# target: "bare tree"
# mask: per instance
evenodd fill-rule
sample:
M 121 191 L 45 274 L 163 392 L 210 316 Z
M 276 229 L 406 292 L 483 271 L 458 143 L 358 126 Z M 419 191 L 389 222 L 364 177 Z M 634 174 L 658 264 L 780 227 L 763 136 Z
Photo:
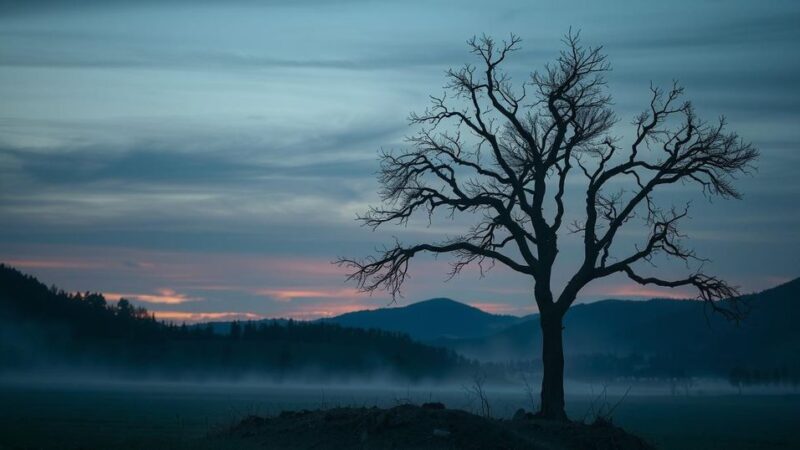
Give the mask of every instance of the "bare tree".
M 534 280 L 533 296 L 538 307 L 543 338 L 543 372 L 540 416 L 564 421 L 562 319 L 581 289 L 593 280 L 622 273 L 636 283 L 668 287 L 694 286 L 701 300 L 731 320 L 741 317 L 735 302 L 717 301 L 738 296 L 736 288 L 702 271 L 702 260 L 685 246 L 677 224 L 687 215 L 688 207 L 659 207 L 654 194 L 664 186 L 677 183 L 694 184 L 708 197 L 741 198 L 733 183 L 737 174 L 748 173 L 759 151 L 727 129 L 724 119 L 712 123 L 698 120 L 690 103 L 680 100 L 683 90 L 676 84 L 666 91 L 653 86 L 649 107 L 632 121 L 635 132 L 627 144 L 609 133 L 617 121 L 603 75 L 610 67 L 600 47 L 585 47 L 571 31 L 564 39 L 565 48 L 554 62 L 517 87 L 501 66 L 521 42 L 516 35 L 501 43 L 488 37 L 474 38 L 467 43 L 481 65 L 448 70 L 445 95 L 431 98 L 432 105 L 423 113 L 409 116 L 419 132 L 409 138 L 409 149 L 383 153 L 380 175 L 382 205 L 370 209 L 360 220 L 372 229 L 388 223 L 406 224 L 415 213 L 424 212 L 431 221 L 437 212 L 471 215 L 476 221 L 463 235 L 436 243 L 395 244 L 374 257 L 338 260 L 353 271 L 348 275 L 364 292 L 385 289 L 396 295 L 407 276 L 410 259 L 421 253 L 454 254 L 452 276 L 471 263 L 500 263 Z M 583 256 L 563 289 L 554 293 L 551 278 L 559 247 L 559 237 L 571 232 L 583 238 Z M 684 260 L 690 273 L 685 278 L 670 280 L 642 274 L 638 267 L 657 256 Z M 647 231 L 646 239 L 624 253 L 614 243 L 621 229 L 633 222 L 641 222 Z M 577 211 L 566 211 L 567 180 L 583 180 L 582 200 L 570 203 Z
M 471 385 L 463 386 L 463 388 L 468 396 L 473 400 L 477 400 L 481 416 L 490 419 L 492 418 L 491 410 L 491 406 L 486 393 L 484 386 L 487 376 L 477 373 L 473 375 L 473 381 Z

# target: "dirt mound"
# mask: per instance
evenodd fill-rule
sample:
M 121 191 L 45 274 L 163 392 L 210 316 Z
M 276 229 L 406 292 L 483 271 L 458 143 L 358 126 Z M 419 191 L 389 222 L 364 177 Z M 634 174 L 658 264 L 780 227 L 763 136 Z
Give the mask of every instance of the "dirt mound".
M 654 448 L 639 439 L 606 422 L 590 425 L 575 423 L 561 423 L 539 420 L 519 410 L 513 420 L 497 420 L 484 418 L 464 411 L 447 409 L 442 404 L 426 404 L 422 406 L 402 405 L 388 409 L 372 408 L 338 408 L 327 410 L 284 412 L 277 416 L 267 418 L 250 416 L 225 432 L 225 436 L 243 439 L 269 449 L 517 449 L 567 450 L 649 450 Z

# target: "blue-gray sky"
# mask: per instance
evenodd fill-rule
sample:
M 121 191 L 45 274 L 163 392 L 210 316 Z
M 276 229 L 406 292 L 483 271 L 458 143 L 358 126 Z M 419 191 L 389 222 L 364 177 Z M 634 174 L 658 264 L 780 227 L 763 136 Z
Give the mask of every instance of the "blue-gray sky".
M 665 200 L 695 199 L 692 219 L 683 225 L 698 253 L 711 259 L 704 267 L 751 292 L 800 275 L 799 163 L 800 75 L 800 5 L 797 1 L 558 2 L 546 1 L 478 2 L 389 1 L 65 2 L 33 1 L 0 3 L 0 259 L 69 290 L 92 290 L 131 297 L 168 319 L 277 316 L 314 317 L 387 304 L 386 295 L 364 296 L 344 282 L 343 270 L 329 264 L 335 257 L 366 255 L 396 235 L 407 242 L 434 239 L 459 229 L 468 219 L 370 232 L 354 222 L 355 214 L 377 200 L 377 150 L 402 146 L 409 112 L 425 108 L 429 94 L 441 94 L 445 70 L 472 61 L 464 41 L 483 32 L 502 38 L 513 32 L 523 38 L 523 51 L 516 53 L 508 68 L 517 78 L 553 59 L 560 47 L 560 37 L 571 27 L 581 29 L 585 44 L 604 46 L 613 66 L 608 82 L 621 121 L 616 133 L 629 136 L 628 121 L 647 104 L 650 85 L 680 80 L 703 118 L 726 115 L 731 127 L 762 150 L 757 173 L 738 182 L 745 199 L 709 202 L 678 187 Z M 446 260 L 420 259 L 400 303 L 443 295 L 496 311 L 520 314 L 533 311 L 530 280 L 499 268 L 480 280 L 474 270 L 446 283 Z M 617 278 L 589 285 L 581 299 L 687 294 L 691 293 L 643 290 Z M 566 242 L 557 280 L 562 281 L 579 256 Z M 662 267 L 668 275 L 678 275 L 681 267 Z

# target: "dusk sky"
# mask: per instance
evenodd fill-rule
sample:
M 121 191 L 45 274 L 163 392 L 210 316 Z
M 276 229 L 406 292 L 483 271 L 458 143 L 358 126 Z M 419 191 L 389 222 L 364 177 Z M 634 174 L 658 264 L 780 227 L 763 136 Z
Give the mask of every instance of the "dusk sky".
M 513 32 L 524 40 L 507 67 L 516 81 L 553 60 L 561 46 L 560 39 L 570 28 L 580 29 L 584 44 L 603 45 L 614 70 L 607 77 L 620 121 L 614 133 L 630 138 L 632 118 L 648 104 L 650 83 L 667 86 L 677 78 L 702 117 L 713 120 L 724 113 L 731 127 L 761 151 L 757 171 L 736 181 L 745 199 L 706 201 L 693 185 L 671 187 L 664 201 L 694 200 L 691 217 L 683 226 L 698 254 L 710 258 L 703 268 L 750 293 L 800 276 L 800 125 L 800 2 L 708 1 L 641 2 L 544 1 L 478 2 L 300 0 L 207 2 L 38 1 L 0 2 L 0 261 L 70 291 L 101 291 L 111 298 L 126 297 L 172 321 L 286 316 L 305 319 L 388 305 L 390 296 L 360 294 L 332 261 L 341 256 L 366 256 L 396 236 L 407 244 L 439 239 L 462 229 L 470 217 L 435 221 L 430 227 L 423 216 L 408 225 L 373 232 L 356 222 L 355 215 L 378 201 L 378 150 L 403 147 L 409 134 L 408 113 L 426 108 L 429 94 L 442 94 L 445 70 L 473 60 L 464 42 L 483 33 L 502 39 Z M 535 313 L 530 279 L 498 266 L 481 279 L 475 268 L 447 282 L 448 258 L 417 260 L 399 305 L 434 297 L 449 297 L 493 312 L 515 314 Z M 580 300 L 693 296 L 692 290 L 644 289 L 621 277 L 589 284 Z M 562 284 L 579 261 L 578 248 L 565 239 L 556 280 Z M 685 266 L 666 265 L 657 269 L 666 276 L 687 274 Z M 636 241 L 634 226 L 627 238 Z

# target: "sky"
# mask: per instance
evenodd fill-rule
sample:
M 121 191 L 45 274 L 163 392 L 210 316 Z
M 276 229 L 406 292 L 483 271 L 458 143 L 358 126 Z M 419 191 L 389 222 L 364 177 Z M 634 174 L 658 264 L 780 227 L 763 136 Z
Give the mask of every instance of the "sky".
M 521 36 L 523 50 L 514 54 L 507 67 L 516 81 L 554 59 L 569 28 L 580 29 L 585 45 L 603 45 L 614 70 L 607 76 L 620 122 L 615 132 L 630 138 L 630 120 L 647 105 L 650 84 L 667 85 L 677 78 L 703 118 L 727 117 L 730 126 L 762 151 L 756 172 L 737 181 L 743 201 L 706 200 L 690 186 L 676 186 L 665 201 L 693 200 L 692 218 L 683 225 L 697 253 L 710 259 L 703 267 L 751 293 L 800 276 L 800 170 L 800 59 L 800 3 L 793 1 L 556 2 L 542 1 L 476 2 L 319 0 L 199 2 L 181 1 L 0 1 L 0 260 L 69 291 L 98 291 L 113 299 L 127 297 L 167 320 L 184 321 L 286 317 L 309 319 L 390 304 L 386 293 L 362 294 L 344 280 L 346 271 L 330 263 L 338 257 L 366 256 L 396 237 L 407 243 L 437 240 L 470 224 L 469 217 L 369 231 L 354 219 L 378 200 L 378 151 L 404 147 L 404 137 L 413 134 L 406 117 L 427 107 L 428 95 L 442 93 L 445 69 L 472 62 L 465 43 L 472 35 Z M 449 297 L 492 312 L 519 315 L 534 312 L 531 279 L 497 266 L 483 278 L 474 267 L 448 282 L 448 259 L 416 260 L 399 305 L 434 297 Z M 692 291 L 643 288 L 619 277 L 593 282 L 581 294 L 580 301 L 614 298 L 687 297 Z M 555 279 L 562 284 L 579 261 L 578 247 L 565 240 Z M 668 265 L 653 272 L 670 277 L 688 273 L 685 267 Z

